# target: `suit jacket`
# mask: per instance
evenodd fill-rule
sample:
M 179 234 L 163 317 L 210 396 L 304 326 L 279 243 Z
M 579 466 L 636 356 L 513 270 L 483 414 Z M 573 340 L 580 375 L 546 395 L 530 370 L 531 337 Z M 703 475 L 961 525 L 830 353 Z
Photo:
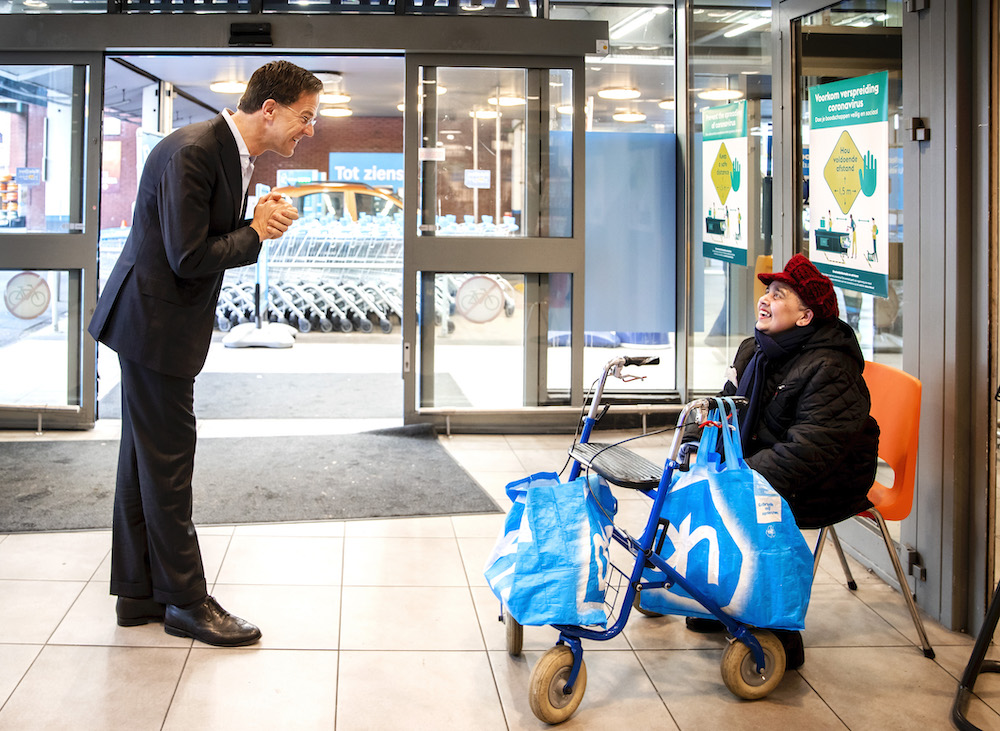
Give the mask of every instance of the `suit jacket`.
M 144 167 L 139 186 L 131 231 L 98 303 L 88 329 L 91 335 L 128 359 L 167 375 L 192 378 L 201 371 L 210 345 L 218 297 L 225 269 L 254 263 L 262 246 L 256 232 L 240 220 L 244 198 L 238 149 L 227 121 L 220 115 L 211 120 L 192 124 L 172 133 L 155 146 Z

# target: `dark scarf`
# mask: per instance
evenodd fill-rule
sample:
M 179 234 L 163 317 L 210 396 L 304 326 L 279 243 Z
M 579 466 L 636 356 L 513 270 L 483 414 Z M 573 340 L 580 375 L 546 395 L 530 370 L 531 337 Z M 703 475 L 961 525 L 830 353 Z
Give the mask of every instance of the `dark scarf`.
M 736 395 L 749 398 L 749 402 L 742 419 L 740 431 L 744 450 L 749 448 L 748 442 L 751 434 L 755 431 L 762 405 L 768 368 L 781 363 L 799 351 L 815 332 L 817 328 L 812 324 L 799 327 L 794 327 L 772 336 L 755 329 L 756 350 L 740 377 Z

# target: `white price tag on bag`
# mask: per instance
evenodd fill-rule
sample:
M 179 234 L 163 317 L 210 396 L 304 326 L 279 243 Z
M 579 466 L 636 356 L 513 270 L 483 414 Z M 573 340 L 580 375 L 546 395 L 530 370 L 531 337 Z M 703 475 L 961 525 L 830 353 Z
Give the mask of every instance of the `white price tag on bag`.
M 778 494 L 767 495 L 755 494 L 756 503 L 757 523 L 762 524 L 781 522 L 781 498 Z

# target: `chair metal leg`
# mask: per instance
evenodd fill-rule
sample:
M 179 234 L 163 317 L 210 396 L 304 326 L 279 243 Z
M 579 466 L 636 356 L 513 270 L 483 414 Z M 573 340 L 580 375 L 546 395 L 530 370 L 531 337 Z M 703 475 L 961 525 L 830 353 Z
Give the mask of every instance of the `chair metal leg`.
M 884 541 L 891 558 L 900 587 L 900 591 L 905 599 L 920 640 L 925 657 L 934 658 L 935 654 L 930 644 L 908 583 L 891 537 L 884 519 L 876 509 L 871 509 L 867 511 L 874 517 L 879 526 Z
M 825 543 L 825 541 L 829 528 L 824 526 L 820 531 L 818 538 L 816 547 L 814 550 L 814 558 L 813 579 L 814 581 L 819 567 L 821 557 Z
M 853 591 L 857 591 L 857 584 L 854 579 L 834 526 L 829 526 L 830 537 L 837 553 L 846 579 L 848 588 Z

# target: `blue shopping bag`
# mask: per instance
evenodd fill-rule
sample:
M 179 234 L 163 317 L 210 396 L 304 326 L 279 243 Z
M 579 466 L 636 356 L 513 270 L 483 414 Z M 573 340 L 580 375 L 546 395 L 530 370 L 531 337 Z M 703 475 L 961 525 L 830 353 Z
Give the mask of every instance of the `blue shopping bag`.
M 743 457 L 735 406 L 730 399 L 717 399 L 720 409 L 709 418 L 720 421 L 721 428 L 711 425 L 704 428 L 696 459 L 688 472 L 676 472 L 660 514 L 667 522 L 661 554 L 666 563 L 714 600 L 726 614 L 754 627 L 802 630 L 810 597 L 812 578 L 812 554 L 786 502 L 761 475 L 748 466 Z M 676 584 L 665 588 L 642 590 L 639 605 L 648 611 L 710 618 L 714 616 Z M 647 568 L 642 576 L 646 581 L 663 580 L 663 572 Z M 726 461 L 717 452 L 720 431 Z
M 513 617 L 522 625 L 606 625 L 608 616 L 604 601 L 610 567 L 609 545 L 617 503 L 606 482 L 596 476 L 584 476 L 567 483 L 561 483 L 557 474 L 547 471 L 507 484 L 506 491 L 512 502 L 501 533 L 486 563 L 484 574 L 490 587 Z

